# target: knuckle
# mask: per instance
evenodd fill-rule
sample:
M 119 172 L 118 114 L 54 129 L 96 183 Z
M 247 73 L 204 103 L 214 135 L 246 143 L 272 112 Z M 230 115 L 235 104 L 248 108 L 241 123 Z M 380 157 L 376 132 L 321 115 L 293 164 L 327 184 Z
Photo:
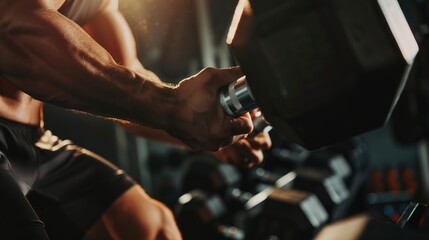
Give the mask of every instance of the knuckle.
M 246 135 L 251 133 L 253 130 L 253 125 L 249 124 L 244 124 L 239 128 L 231 132 L 234 133 L 236 133 L 238 135 L 244 136 L 240 138 L 244 138 L 248 137 Z
M 207 67 L 203 69 L 202 72 L 203 73 L 208 75 L 212 75 L 216 72 L 215 68 L 211 67 Z
M 268 136 L 268 138 L 265 142 L 265 149 L 270 149 L 272 146 L 272 142 L 270 138 Z
M 250 133 L 253 132 L 254 128 L 254 127 L 251 121 L 247 121 L 245 125 L 244 123 L 243 129 L 246 133 Z
M 242 71 L 240 67 L 233 67 L 229 69 L 231 71 L 229 71 L 231 76 L 234 78 L 238 79 L 239 78 L 242 76 L 243 76 L 243 75 Z
M 256 163 L 260 164 L 261 163 L 262 163 L 264 159 L 263 155 L 258 155 L 256 161 Z

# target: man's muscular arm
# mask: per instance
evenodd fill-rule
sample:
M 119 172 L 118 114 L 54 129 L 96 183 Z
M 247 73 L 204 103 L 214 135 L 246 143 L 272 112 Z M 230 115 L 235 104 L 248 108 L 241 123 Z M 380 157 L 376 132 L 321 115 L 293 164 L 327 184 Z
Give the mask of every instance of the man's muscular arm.
M 161 81 L 157 76 L 143 67 L 137 57 L 136 45 L 134 37 L 127 23 L 122 15 L 118 10 L 117 0 L 108 0 L 109 4 L 104 8 L 86 24 L 83 28 L 88 32 L 91 37 L 112 54 L 113 58 L 119 63 L 133 70 L 138 73 L 148 77 L 155 81 Z M 263 133 L 254 137 L 242 140 L 220 151 L 215 153 L 216 157 L 222 161 L 239 165 L 250 166 L 254 164 L 259 163 L 263 160 L 263 156 L 262 151 L 271 147 L 271 141 L 268 135 Z M 164 131 L 143 126 L 138 126 L 130 124 L 123 124 L 127 129 L 133 133 L 151 139 L 169 143 L 180 146 L 186 146 L 182 142 L 177 139 L 170 136 Z
M 34 1 L 18 1 L 26 4 L 12 4 L 9 11 L 4 11 L 0 35 L 0 51 L 2 55 L 0 62 L 0 71 L 3 77 L 13 83 L 19 88 L 39 100 L 56 104 L 64 107 L 83 111 L 106 117 L 114 117 L 155 126 L 155 122 L 161 121 L 166 118 L 162 115 L 178 99 L 172 88 L 158 83 L 151 82 L 115 62 L 110 54 L 89 37 L 81 28 L 60 14 L 56 11 Z M 144 114 L 136 109 L 143 109 L 149 114 Z M 157 105 L 156 109 L 148 105 Z
M 0 16 L 0 76 L 9 81 L 22 90 L 39 100 L 105 117 L 125 120 L 164 130 L 193 148 L 199 150 L 214 150 L 240 139 L 253 128 L 248 115 L 236 119 L 225 116 L 217 101 L 217 92 L 219 88 L 238 78 L 240 74 L 237 69 L 225 70 L 206 69 L 199 74 L 183 81 L 175 88 L 154 81 L 116 63 L 108 52 L 98 44 L 78 26 L 60 14 L 43 1 L 16 0 L 10 1 L 3 0 Z

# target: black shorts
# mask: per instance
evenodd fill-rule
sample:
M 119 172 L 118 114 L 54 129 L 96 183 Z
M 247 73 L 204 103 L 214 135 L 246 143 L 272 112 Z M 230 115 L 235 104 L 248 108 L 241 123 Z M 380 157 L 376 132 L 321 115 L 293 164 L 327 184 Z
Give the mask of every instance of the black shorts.
M 45 131 L 40 128 L 0 119 L 0 153 L 4 154 L 12 167 L 12 175 L 21 186 L 22 191 L 26 194 L 28 200 L 40 218 L 45 224 L 45 228 L 51 239 L 81 239 L 85 233 L 101 216 L 114 201 L 128 189 L 136 183 L 122 171 L 102 158 L 87 150 L 74 145 L 69 141 L 60 140 L 49 131 Z

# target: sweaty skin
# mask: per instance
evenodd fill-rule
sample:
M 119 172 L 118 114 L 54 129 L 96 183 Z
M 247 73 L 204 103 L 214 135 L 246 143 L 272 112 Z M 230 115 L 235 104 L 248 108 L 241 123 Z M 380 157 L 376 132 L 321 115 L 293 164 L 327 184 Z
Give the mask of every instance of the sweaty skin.
M 117 10 L 117 0 L 105 0 L 99 13 L 84 26 L 78 26 L 57 12 L 65 0 L 0 0 L 0 117 L 35 126 L 43 124 L 42 108 L 45 101 L 61 106 L 105 117 L 129 121 L 130 123 L 121 122 L 136 133 L 156 139 L 190 147 L 197 150 L 216 150 L 246 136 L 252 130 L 251 117 L 247 114 L 235 119 L 224 115 L 218 103 L 217 92 L 219 88 L 239 78 L 242 74 L 238 68 L 228 69 L 205 69 L 200 73 L 183 81 L 176 87 L 167 86 L 160 81 L 155 74 L 145 69 L 137 59 L 135 45 L 131 32 L 123 17 Z M 141 187 L 136 185 L 120 196 L 87 233 L 84 239 L 182 239 L 171 212 L 164 206 L 147 195 Z M 262 161 L 262 150 L 268 148 L 271 143 L 268 136 L 259 135 L 253 139 L 244 139 L 216 154 L 221 160 L 236 163 L 242 159 L 241 155 L 245 155 L 249 160 L 244 164 L 253 164 Z M 144 127 L 142 123 L 153 128 Z
M 52 103 L 63 107 L 93 114 L 107 118 L 119 119 L 163 130 L 195 150 L 208 150 L 215 151 L 244 137 L 253 129 L 249 114 L 236 118 L 232 118 L 224 114 L 218 102 L 217 92 L 222 87 L 234 81 L 242 75 L 239 69 L 205 69 L 198 74 L 183 81 L 177 86 L 173 87 L 153 80 L 150 75 L 141 74 L 116 62 L 110 53 L 93 40 L 82 28 L 56 11 L 61 2 L 53 0 L 18 0 L 12 1 L 0 0 L 0 77 L 1 81 L 0 116 L 23 123 L 36 125 L 41 123 L 41 105 L 39 101 Z

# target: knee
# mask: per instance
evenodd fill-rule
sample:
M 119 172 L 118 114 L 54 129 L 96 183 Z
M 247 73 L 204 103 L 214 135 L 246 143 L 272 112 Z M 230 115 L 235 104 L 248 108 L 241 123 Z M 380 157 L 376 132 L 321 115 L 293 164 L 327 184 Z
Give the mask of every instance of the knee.
M 141 211 L 138 217 L 139 219 L 138 228 L 136 229 L 141 229 L 141 232 L 137 235 L 142 234 L 148 237 L 143 239 L 164 240 L 173 240 L 181 239 L 181 235 L 176 223 L 175 219 L 171 210 L 162 204 L 155 200 L 151 199 L 149 201 L 145 202 L 143 207 L 145 211 Z
M 150 227 L 157 233 L 155 233 L 156 237 L 155 239 L 163 240 L 166 239 L 181 239 L 180 234 L 178 229 L 173 215 L 170 209 L 161 204 L 157 203 L 155 206 L 157 214 L 158 221 L 154 222 L 152 222 L 153 224 L 154 225 Z
M 110 235 L 117 239 L 149 239 L 147 240 L 181 239 L 181 235 L 178 229 L 172 213 L 166 206 L 146 195 L 142 189 L 138 187 L 134 187 L 122 196 L 107 212 L 104 216 L 104 223 L 107 225 Z

